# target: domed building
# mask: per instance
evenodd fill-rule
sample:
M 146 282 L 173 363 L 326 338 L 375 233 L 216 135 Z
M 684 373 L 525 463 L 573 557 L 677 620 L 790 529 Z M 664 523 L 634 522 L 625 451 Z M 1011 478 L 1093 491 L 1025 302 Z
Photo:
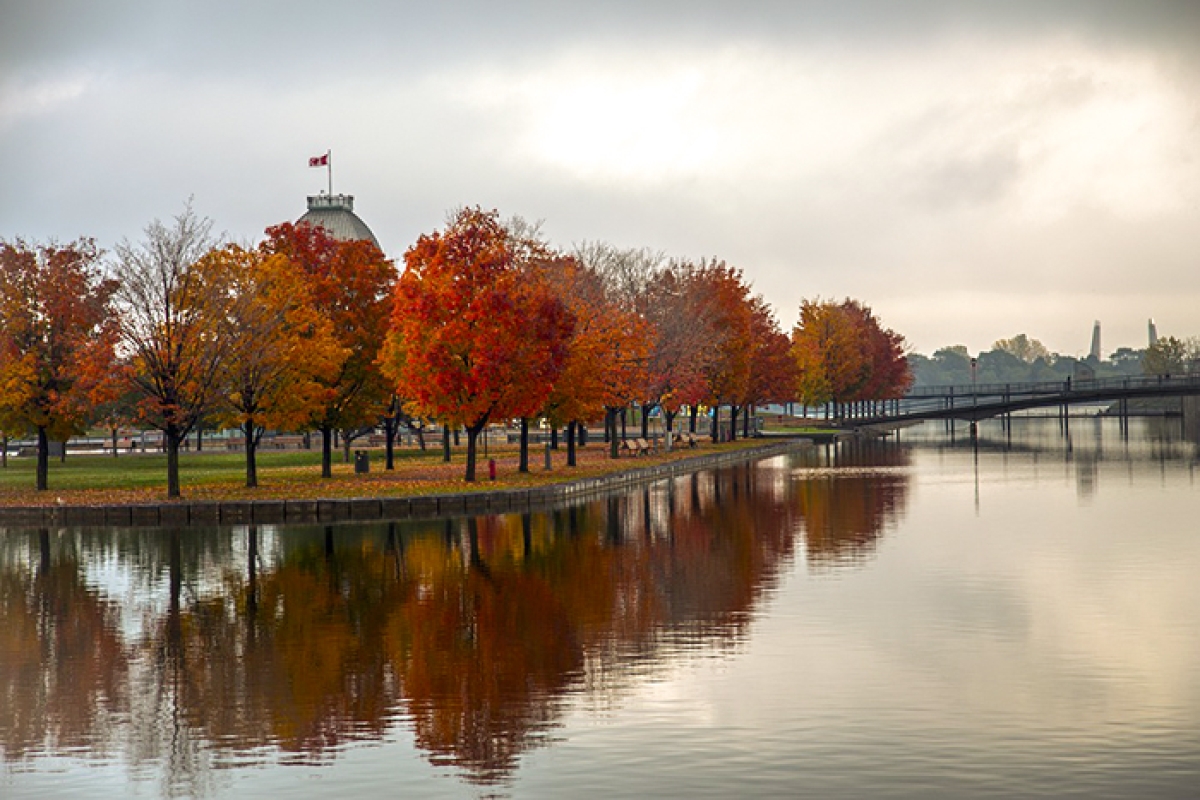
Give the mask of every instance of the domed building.
M 307 197 L 308 210 L 295 224 L 306 223 L 324 228 L 333 238 L 341 240 L 363 240 L 370 241 L 379 249 L 379 243 L 370 228 L 353 211 L 354 196 L 342 194 L 321 194 Z

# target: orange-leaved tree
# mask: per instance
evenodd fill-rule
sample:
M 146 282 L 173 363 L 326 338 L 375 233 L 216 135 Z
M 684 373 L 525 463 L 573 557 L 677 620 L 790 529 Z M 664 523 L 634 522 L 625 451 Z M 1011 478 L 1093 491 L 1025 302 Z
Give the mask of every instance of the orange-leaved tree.
M 609 284 L 598 274 L 571 257 L 565 257 L 550 265 L 546 278 L 567 305 L 575 320 L 575 329 L 569 341 L 564 367 L 545 404 L 545 412 L 554 424 L 567 424 L 568 466 L 576 466 L 575 445 L 578 425 L 602 415 L 606 410 L 623 407 L 645 383 L 645 366 L 648 347 L 647 324 L 641 316 L 617 303 L 609 292 Z M 610 437 L 610 446 L 614 453 L 618 443 L 615 437 Z
M 465 426 L 468 438 L 465 480 L 475 481 L 477 437 L 491 419 L 526 416 L 542 406 L 560 372 L 573 324 L 568 310 L 536 273 L 521 268 L 510 237 L 495 213 L 472 208 L 459 211 L 443 231 L 421 236 L 405 255 L 406 268 L 396 285 L 390 331 L 382 358 L 384 369 L 417 412 L 446 424 Z
M 610 379 L 605 418 L 606 434 L 610 443 L 612 457 L 616 459 L 618 453 L 617 420 L 634 401 L 642 401 L 642 433 L 646 433 L 646 414 L 654 403 L 646 403 L 647 385 L 650 379 L 650 359 L 656 333 L 651 313 L 653 288 L 665 270 L 663 254 L 646 248 L 619 248 L 603 242 L 584 242 L 575 246 L 574 257 L 598 278 L 603 288 L 605 302 L 609 308 L 618 309 L 626 328 L 634 332 L 634 336 L 610 336 L 609 357 L 612 366 L 607 370 Z
M 115 325 L 110 301 L 116 284 L 101 277 L 98 251 L 93 241 L 82 239 L 67 245 L 0 242 L 0 426 L 7 430 L 34 430 L 37 437 L 36 488 L 44 491 L 48 486 L 48 439 L 65 442 L 73 434 L 80 431 L 93 404 L 99 402 L 110 382 L 115 340 Z
M 715 336 L 709 343 L 711 360 L 706 365 L 708 397 L 713 406 L 712 439 L 718 441 L 720 426 L 720 406 L 728 403 L 735 409 L 731 427 L 731 435 L 736 438 L 736 403 L 746 392 L 749 384 L 752 334 L 752 313 L 749 301 L 749 288 L 744 281 L 741 270 L 728 266 L 724 261 L 708 260 L 695 266 L 695 276 L 702 301 L 711 304 L 711 317 L 714 321 Z
M 208 282 L 224 284 L 231 298 L 227 321 L 228 333 L 236 343 L 224 367 L 218 423 L 239 427 L 245 441 L 246 487 L 258 486 L 256 452 L 266 427 L 290 430 L 302 427 L 321 407 L 326 397 L 322 377 L 337 373 L 349 352 L 337 342 L 331 321 L 315 308 L 304 272 L 285 256 L 231 245 L 210 252 L 196 265 Z
M 387 414 L 393 388 L 383 376 L 379 363 L 380 346 L 387 332 L 391 293 L 396 279 L 395 267 L 370 240 L 338 240 L 320 226 L 285 223 L 266 229 L 267 238 L 261 247 L 265 252 L 283 254 L 302 269 L 307 278 L 311 300 L 315 308 L 331 322 L 339 343 L 349 354 L 337 369 L 321 377 L 324 398 L 308 423 L 322 434 L 322 476 L 332 476 L 332 440 L 334 431 L 342 431 L 347 454 L 351 441 L 355 436 L 371 429 Z
M 899 397 L 908 388 L 911 378 L 904 352 L 903 337 L 883 327 L 868 307 L 855 300 L 847 299 L 840 303 L 807 299 L 801 304 L 800 318 L 792 337 L 792 349 L 798 372 L 797 395 L 802 402 L 813 405 Z

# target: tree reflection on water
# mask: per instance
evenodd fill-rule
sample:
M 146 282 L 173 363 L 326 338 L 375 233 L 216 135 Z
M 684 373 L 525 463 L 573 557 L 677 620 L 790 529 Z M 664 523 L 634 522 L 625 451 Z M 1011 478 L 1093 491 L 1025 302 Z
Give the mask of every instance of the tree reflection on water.
M 900 521 L 904 513 L 910 475 L 904 470 L 911 464 L 908 451 L 882 439 L 847 442 L 825 452 L 812 454 L 800 464 L 798 471 L 803 480 L 795 481 L 796 509 L 804 521 L 805 545 L 809 568 L 815 571 L 825 571 L 850 566 L 859 566 L 873 555 L 878 539 Z
M 624 691 L 690 652 L 724 652 L 743 641 L 756 607 L 793 557 L 797 532 L 804 530 L 809 562 L 841 563 L 862 556 L 902 509 L 906 481 L 902 472 L 785 481 L 776 462 L 696 474 L 550 512 L 361 526 L 9 532 L 0 542 L 0 747 L 4 763 L 36 770 L 38 757 L 60 755 L 125 761 L 135 775 L 156 772 L 166 794 L 206 794 L 218 769 L 280 762 L 323 763 L 353 743 L 382 741 L 400 725 L 435 765 L 453 767 L 475 784 L 509 781 L 523 753 L 549 741 L 566 704 L 579 697 L 604 706 L 619 703 Z M 860 454 L 877 467 L 879 452 Z

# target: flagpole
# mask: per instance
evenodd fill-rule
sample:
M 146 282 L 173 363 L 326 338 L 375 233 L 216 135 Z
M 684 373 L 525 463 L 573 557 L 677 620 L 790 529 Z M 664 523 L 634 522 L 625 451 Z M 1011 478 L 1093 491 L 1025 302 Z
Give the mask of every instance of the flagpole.
M 329 196 L 332 197 L 332 168 L 331 149 L 328 149 L 326 155 L 326 160 L 328 179 Z

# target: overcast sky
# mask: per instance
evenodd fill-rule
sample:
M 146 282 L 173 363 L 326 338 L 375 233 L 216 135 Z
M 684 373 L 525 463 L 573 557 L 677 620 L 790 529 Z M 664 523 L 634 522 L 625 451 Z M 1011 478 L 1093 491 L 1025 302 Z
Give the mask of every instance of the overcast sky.
M 1147 318 L 1154 317 L 1161 334 L 1200 335 L 1200 2 L 1083 0 L 1075 2 L 739 2 L 445 3 L 341 2 L 77 2 L 0 0 L 0 237 L 63 241 L 91 235 L 105 248 L 181 211 L 186 199 L 236 241 L 257 241 L 266 226 L 303 215 L 306 196 L 326 188 L 325 171 L 307 168 L 307 158 L 332 149 L 334 191 L 349 193 L 390 257 L 399 259 L 420 233 L 440 228 L 449 208 L 474 204 L 544 222 L 545 234 L 562 248 L 585 239 L 660 250 L 673 257 L 719 257 L 740 268 L 790 330 L 802 298 L 859 298 L 921 353 L 959 342 L 975 352 L 1023 331 L 1063 354 L 1086 355 L 1094 319 L 1102 320 L 1105 354 L 1119 346 L 1145 346 Z

